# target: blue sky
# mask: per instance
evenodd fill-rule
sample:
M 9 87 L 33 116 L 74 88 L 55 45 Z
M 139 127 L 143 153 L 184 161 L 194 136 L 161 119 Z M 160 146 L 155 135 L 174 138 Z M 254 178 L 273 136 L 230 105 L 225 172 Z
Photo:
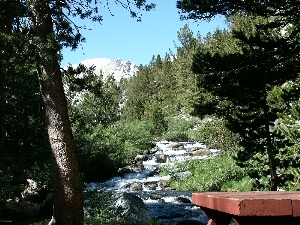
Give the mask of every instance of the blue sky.
M 200 32 L 201 36 L 205 36 L 208 32 L 212 32 L 218 27 L 222 29 L 226 27 L 223 20 L 219 18 L 209 22 L 201 21 L 196 22 L 192 20 L 186 21 L 180 21 L 178 11 L 175 0 L 152 0 L 156 5 L 155 10 L 148 12 L 143 12 L 142 18 L 142 22 L 137 22 L 135 18 L 131 18 L 129 14 L 125 9 L 111 1 L 110 10 L 114 17 L 109 12 L 107 8 L 102 8 L 103 21 L 102 24 L 94 23 L 86 20 L 82 21 L 76 20 L 75 22 L 86 26 L 91 30 L 83 30 L 82 33 L 86 40 L 75 52 L 65 48 L 62 52 L 63 56 L 62 66 L 66 66 L 69 63 L 74 64 L 86 59 L 98 58 L 119 59 L 132 62 L 138 65 L 141 64 L 145 65 L 149 63 L 153 55 L 160 54 L 163 58 L 166 52 L 169 52 L 169 48 L 172 52 L 176 53 L 174 42 L 178 44 L 177 33 L 185 24 L 189 24 L 195 35 Z

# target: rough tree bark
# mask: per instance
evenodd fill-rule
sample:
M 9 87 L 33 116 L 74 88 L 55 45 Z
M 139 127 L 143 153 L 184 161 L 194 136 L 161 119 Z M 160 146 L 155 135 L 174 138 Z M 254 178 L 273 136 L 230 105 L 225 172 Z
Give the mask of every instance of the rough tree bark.
M 2 74 L 2 63 L 0 58 L 0 153 L 2 153 L 4 149 L 5 129 L 4 126 L 4 92 L 4 74 Z
M 45 109 L 46 121 L 48 128 L 48 135 L 52 150 L 54 169 L 54 208 L 53 217 L 50 223 L 60 225 L 79 225 L 83 224 L 83 186 L 81 180 L 76 157 L 75 144 L 72 133 L 67 108 L 67 103 L 63 88 L 62 75 L 60 68 L 58 50 L 58 43 L 55 38 L 54 28 L 51 16 L 51 10 L 49 4 L 49 0 L 27 0 L 27 6 L 30 17 L 32 41 L 36 52 L 36 64 L 40 81 L 40 87 Z
M 268 106 L 266 97 L 264 97 L 264 107 L 263 107 L 265 118 L 264 117 L 265 135 L 267 140 L 267 144 L 266 149 L 268 157 L 270 173 L 271 178 L 270 183 L 270 191 L 277 191 L 278 185 L 277 178 L 278 180 L 277 173 L 277 168 L 275 156 L 274 151 L 274 147 L 270 131 L 270 124 L 268 116 L 267 116 L 270 110 Z

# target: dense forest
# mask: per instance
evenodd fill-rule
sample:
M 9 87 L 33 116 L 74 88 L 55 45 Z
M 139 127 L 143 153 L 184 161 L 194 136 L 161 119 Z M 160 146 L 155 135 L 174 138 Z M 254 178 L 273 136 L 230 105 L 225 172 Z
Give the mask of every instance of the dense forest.
M 56 167 L 67 162 L 54 161 L 66 152 L 67 158 L 77 157 L 80 176 L 76 176 L 77 163 L 71 165 L 66 177 L 71 176 L 70 187 L 90 182 L 100 182 L 117 174 L 118 169 L 130 163 L 135 155 L 143 149 L 150 149 L 155 141 L 165 140 L 180 141 L 190 140 L 204 142 L 208 145 L 222 149 L 222 155 L 208 166 L 229 166 L 240 172 L 233 173 L 239 176 L 232 179 L 249 182 L 251 190 L 298 190 L 300 186 L 299 123 L 300 117 L 299 84 L 299 16 L 296 12 L 299 8 L 299 1 L 281 2 L 255 1 L 249 5 L 244 1 L 238 4 L 228 0 L 224 8 L 218 4 L 209 6 L 203 1 L 193 4 L 188 1 L 177 1 L 177 6 L 181 11 L 183 19 L 209 19 L 219 14 L 226 16 L 228 29 L 222 30 L 218 29 L 204 36 L 192 32 L 187 25 L 178 31 L 177 52 L 167 52 L 164 56 L 155 55 L 147 65 L 140 65 L 136 74 L 129 79 L 115 80 L 112 74 L 104 79 L 102 74 L 96 74 L 92 68 L 87 68 L 82 65 L 76 68 L 54 70 L 59 64 L 60 56 L 55 54 L 64 46 L 75 48 L 81 38 L 80 34 L 69 36 L 72 32 L 71 25 L 66 23 L 59 10 L 64 6 L 52 4 L 52 17 L 62 23 L 54 25 L 58 32 L 56 39 L 42 34 L 49 24 L 38 16 L 33 16 L 40 8 L 42 13 L 50 9 L 33 1 L 29 1 L 30 8 L 17 1 L 2 1 L 0 7 L 1 11 L 0 50 L 0 196 L 2 201 L 18 196 L 23 189 L 25 180 L 29 178 L 53 188 L 61 188 L 59 178 L 63 176 Z M 200 174 L 206 165 L 192 162 L 191 169 L 199 181 Z M 188 180 L 182 184 L 172 181 L 176 189 L 197 190 Z M 75 147 L 70 143 L 57 148 L 62 150 L 67 146 L 65 151 L 54 151 L 58 138 L 63 143 L 67 143 L 74 138 Z M 144 7 L 149 11 L 153 6 L 137 0 L 138 7 Z M 91 13 L 82 13 L 82 18 L 102 19 L 97 17 L 92 18 Z M 63 109 L 64 101 L 68 110 L 67 115 L 64 110 L 56 110 L 58 105 Z M 202 123 L 203 118 L 214 118 L 210 123 Z M 63 87 L 66 99 L 60 98 Z M 79 222 L 65 224 L 81 224 L 82 218 L 77 218 Z M 220 178 L 219 189 L 225 180 Z M 55 132 L 62 136 L 52 137 Z M 31 18 L 30 22 L 20 18 Z M 74 188 L 81 193 L 82 188 Z M 13 12 L 9 8 L 19 9 Z M 208 190 L 216 184 L 202 190 Z M 60 207 L 70 206 L 66 203 Z M 55 201 L 63 201 L 58 197 Z M 70 125 L 70 131 L 66 129 Z

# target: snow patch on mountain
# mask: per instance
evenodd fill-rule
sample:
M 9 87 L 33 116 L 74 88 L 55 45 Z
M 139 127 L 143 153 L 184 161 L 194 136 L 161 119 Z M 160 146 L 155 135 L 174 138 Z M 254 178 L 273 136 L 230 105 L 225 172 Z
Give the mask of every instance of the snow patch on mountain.
M 105 58 L 95 58 L 91 59 L 87 59 L 80 62 L 76 64 L 71 64 L 74 68 L 78 66 L 79 64 L 80 63 L 88 67 L 93 66 L 95 66 L 95 74 L 100 73 L 100 71 L 102 71 L 104 80 L 108 75 L 113 75 L 117 82 L 119 82 L 121 78 L 129 78 L 135 74 L 138 70 L 138 67 L 133 63 L 129 61 L 124 61 L 120 59 L 113 60 Z

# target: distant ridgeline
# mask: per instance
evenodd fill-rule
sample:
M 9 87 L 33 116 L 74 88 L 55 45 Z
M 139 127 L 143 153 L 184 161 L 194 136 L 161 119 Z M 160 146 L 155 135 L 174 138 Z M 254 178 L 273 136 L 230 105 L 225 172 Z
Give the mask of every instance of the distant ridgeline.
M 80 62 L 82 64 L 88 67 L 95 65 L 95 73 L 100 73 L 98 72 L 102 71 L 104 80 L 108 75 L 113 75 L 117 82 L 119 82 L 122 77 L 124 78 L 128 78 L 132 76 L 138 71 L 138 67 L 133 63 L 129 61 L 124 61 L 120 59 L 112 60 L 105 58 L 95 58 L 91 59 L 87 59 Z M 73 64 L 71 65 L 75 68 L 80 64 L 78 63 L 77 64 Z

